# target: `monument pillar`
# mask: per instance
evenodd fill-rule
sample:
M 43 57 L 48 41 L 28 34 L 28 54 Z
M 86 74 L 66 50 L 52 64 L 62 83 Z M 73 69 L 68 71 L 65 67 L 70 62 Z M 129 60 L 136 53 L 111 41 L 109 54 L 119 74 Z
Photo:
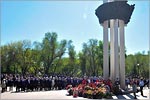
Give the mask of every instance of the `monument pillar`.
M 119 50 L 118 45 L 119 45 L 118 42 L 118 26 L 119 28 L 118 23 L 119 23 L 117 18 L 116 20 L 115 18 L 114 27 L 114 51 L 115 49 L 114 54 L 115 58 L 114 56 L 115 64 L 115 72 L 116 76 L 115 74 L 115 79 L 118 78 L 119 78 L 119 63 L 118 59 L 119 55 L 118 48 Z
M 114 21 L 116 20 L 112 19 L 110 21 L 110 77 L 112 81 L 112 83 L 114 83 L 115 77 L 115 63 L 116 65 L 115 60 L 115 45 L 114 47 L 115 43 L 114 39 L 115 37 L 114 38 L 115 34 L 114 31 L 115 33 L 114 28 Z
M 120 40 L 120 78 L 122 81 L 120 83 L 121 88 L 124 88 L 125 86 L 125 44 L 124 31 L 124 21 L 123 20 L 119 20 L 119 24 L 120 28 L 119 26 Z
M 103 64 L 103 77 L 106 79 L 110 78 L 109 77 L 109 70 L 108 72 L 109 68 L 109 56 L 108 52 L 109 54 L 108 46 L 109 48 L 108 39 L 108 21 L 105 21 L 103 24 L 103 61 L 104 59 Z
M 110 76 L 112 80 L 113 84 L 115 80 L 117 78 L 119 78 L 119 67 L 118 56 L 119 58 L 118 51 L 118 19 L 111 19 L 110 22 L 110 62 L 111 60 L 110 65 L 110 70 L 111 68 L 110 72 Z

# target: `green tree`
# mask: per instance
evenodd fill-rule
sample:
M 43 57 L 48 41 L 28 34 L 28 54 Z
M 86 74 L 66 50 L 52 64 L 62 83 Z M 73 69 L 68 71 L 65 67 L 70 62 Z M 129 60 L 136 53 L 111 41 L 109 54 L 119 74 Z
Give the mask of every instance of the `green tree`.
M 33 49 L 31 49 L 31 65 L 29 69 L 29 72 L 36 75 L 40 72 L 41 74 L 42 72 L 42 66 L 41 55 L 41 51 L 42 47 L 41 49 L 41 43 L 35 41 L 33 44 L 33 48 L 32 46 Z
M 83 47 L 82 52 L 79 53 L 80 64 L 81 68 L 82 75 L 86 75 L 85 74 L 89 76 L 96 76 L 100 75 L 102 69 L 103 61 L 102 59 L 103 55 L 102 49 L 103 45 L 102 41 L 99 41 L 99 45 L 98 42 L 96 39 L 90 39 L 88 42 L 83 44 Z
M 17 56 L 18 52 L 17 54 L 17 50 L 16 46 L 17 48 L 17 44 L 15 41 L 14 43 L 10 43 L 6 45 L 2 46 L 1 47 L 1 64 L 2 68 L 1 66 L 2 70 L 2 73 L 15 73 L 15 68 L 17 60 Z
M 138 52 L 139 53 L 137 53 L 133 55 L 127 55 L 126 60 L 126 75 L 132 75 L 137 76 L 148 77 L 149 75 L 149 70 L 148 65 L 149 67 L 148 63 L 149 65 L 149 59 L 147 54 Z
M 46 34 L 45 32 L 45 36 L 42 43 L 41 59 L 44 65 L 44 70 L 45 74 L 48 74 L 50 70 L 51 71 L 53 70 L 49 68 L 51 68 L 55 65 L 54 63 L 54 59 L 55 60 L 62 57 L 65 52 L 66 48 L 65 49 L 66 45 L 66 40 L 61 41 L 60 45 L 59 42 L 57 40 L 57 34 L 55 32 L 49 33 L 51 32 L 47 32 Z
M 69 61 L 69 66 L 68 64 L 70 71 L 69 69 L 70 73 L 71 77 L 72 76 L 76 73 L 78 72 L 76 72 L 78 68 L 78 66 L 76 62 L 76 53 L 74 49 L 75 48 L 74 45 L 73 45 L 71 40 L 69 41 L 68 42 L 68 47 Z
M 32 54 L 31 47 L 31 41 L 27 40 L 24 40 L 19 43 L 19 48 L 18 46 L 19 53 L 18 57 L 19 63 L 21 69 L 21 73 L 24 75 L 27 74 L 28 71 L 31 65 L 31 58 Z

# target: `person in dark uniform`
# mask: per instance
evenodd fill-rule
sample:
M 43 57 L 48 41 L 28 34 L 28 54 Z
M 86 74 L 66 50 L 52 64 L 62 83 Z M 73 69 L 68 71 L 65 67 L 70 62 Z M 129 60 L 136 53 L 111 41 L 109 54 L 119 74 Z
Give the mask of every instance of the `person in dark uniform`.
M 44 84 L 43 79 L 41 76 L 40 81 L 40 91 L 42 91 L 44 86 L 43 82 Z
M 39 76 L 38 78 L 38 91 L 39 91 L 41 87 L 40 78 Z
M 45 92 L 46 90 L 46 78 L 44 76 L 43 81 L 43 86 Z
M 118 90 L 120 89 L 120 82 L 118 77 L 115 82 L 115 85 Z
M 55 84 L 54 87 L 56 91 L 58 88 L 58 77 L 56 75 L 54 82 L 55 80 Z
M 33 88 L 33 91 L 37 90 L 36 89 L 36 85 L 37 87 L 36 83 L 36 79 L 37 78 L 33 77 L 33 86 L 32 84 Z
M 49 77 L 48 82 L 48 90 L 51 90 L 52 84 L 52 77 Z
M 23 77 L 21 75 L 20 80 L 20 90 L 23 91 Z
M 14 84 L 16 88 L 16 92 L 18 92 L 18 78 L 17 75 L 14 83 Z
M 62 89 L 66 89 L 65 88 L 67 84 L 67 81 L 65 77 L 62 77 Z
M 79 78 L 78 80 L 79 84 L 82 84 L 82 78 Z
M 12 79 L 13 81 L 13 87 L 16 87 L 15 80 L 16 82 L 16 76 L 14 74 Z
M 34 81 L 32 76 L 30 82 L 30 88 L 32 92 L 34 88 Z
M 18 84 L 18 91 L 19 93 L 22 87 L 21 77 L 19 77 Z
M 73 87 L 76 87 L 77 85 L 77 78 L 73 78 Z
M 35 91 L 38 91 L 38 78 L 36 76 L 35 81 Z
M 45 80 L 44 85 L 45 83 L 44 87 L 45 85 L 44 90 L 47 91 L 48 83 L 48 79 L 46 75 Z
M 116 78 L 113 88 L 114 93 L 115 95 L 119 95 L 121 93 L 120 88 L 120 83 L 119 78 Z
M 62 88 L 62 82 L 61 77 L 59 77 L 57 82 L 58 82 L 57 86 L 58 84 L 58 90 L 61 90 Z
M 24 91 L 25 93 L 26 81 L 24 77 L 23 76 L 21 79 L 21 91 Z
M 28 90 L 28 79 L 29 78 L 25 77 L 25 92 L 29 91 Z
M 73 78 L 72 76 L 71 79 L 71 84 L 74 88 L 73 84 L 74 86 Z
M 27 91 L 30 91 L 30 86 L 31 88 L 30 83 L 30 77 L 28 77 L 27 80 Z
M 13 81 L 11 76 L 8 76 L 7 87 L 9 87 L 9 91 L 12 91 L 13 85 Z
M 20 77 L 18 76 L 16 80 L 16 92 L 20 92 L 21 82 L 20 81 Z
M 67 85 L 65 86 L 71 85 L 71 81 L 70 77 L 67 77 Z

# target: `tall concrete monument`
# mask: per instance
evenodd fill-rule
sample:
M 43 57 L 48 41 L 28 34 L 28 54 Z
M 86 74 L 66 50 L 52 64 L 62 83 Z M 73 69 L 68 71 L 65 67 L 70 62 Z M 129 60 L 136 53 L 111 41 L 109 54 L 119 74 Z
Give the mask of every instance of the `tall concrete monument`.
M 103 4 L 99 6 L 96 10 L 96 13 L 95 13 L 99 20 L 99 22 L 103 27 L 103 65 L 103 77 L 106 79 L 110 78 L 112 81 L 113 84 L 118 77 L 120 80 L 120 85 L 123 90 L 125 87 L 125 41 L 124 32 L 125 34 L 124 26 L 126 26 L 130 20 L 132 13 L 134 9 L 134 5 L 131 5 L 127 4 L 127 0 L 123 1 L 123 0 L 120 1 L 116 0 L 103 0 Z M 110 51 L 109 48 L 109 32 L 110 34 Z M 110 57 L 110 65 L 109 63 L 109 55 Z M 109 74 L 110 72 L 110 76 Z M 110 69 L 109 67 L 110 66 Z

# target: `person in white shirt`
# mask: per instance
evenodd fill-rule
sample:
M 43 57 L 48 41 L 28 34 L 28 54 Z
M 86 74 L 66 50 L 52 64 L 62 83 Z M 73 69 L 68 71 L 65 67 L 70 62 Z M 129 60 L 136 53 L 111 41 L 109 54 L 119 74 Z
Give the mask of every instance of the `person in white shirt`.
M 143 92 L 144 82 L 142 78 L 141 79 L 139 83 L 141 95 L 143 96 Z

